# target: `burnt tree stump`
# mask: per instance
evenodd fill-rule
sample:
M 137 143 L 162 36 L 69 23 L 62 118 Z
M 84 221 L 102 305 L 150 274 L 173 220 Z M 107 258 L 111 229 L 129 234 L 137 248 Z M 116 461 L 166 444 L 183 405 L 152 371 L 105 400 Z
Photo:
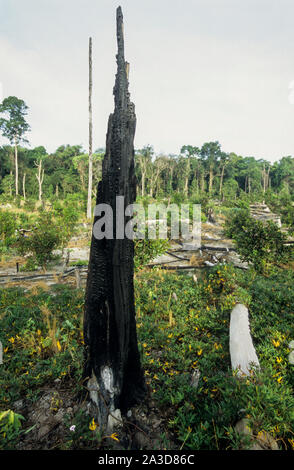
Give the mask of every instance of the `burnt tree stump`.
M 136 186 L 134 166 L 134 139 L 136 124 L 135 106 L 130 101 L 128 89 L 128 76 L 129 66 L 124 57 L 123 15 L 120 6 L 117 10 L 117 71 L 113 93 L 115 106 L 114 112 L 109 117 L 106 141 L 106 151 L 103 162 L 102 180 L 98 183 L 96 205 L 107 204 L 113 209 L 113 239 L 106 237 L 99 239 L 92 235 L 85 301 L 84 324 L 85 357 L 84 372 L 84 380 L 90 396 L 90 404 L 100 426 L 109 428 L 111 418 L 120 416 L 120 410 L 124 411 L 142 400 L 145 394 L 146 387 L 138 349 L 135 316 L 133 276 L 134 242 L 124 236 L 124 228 L 131 217 L 123 216 L 124 227 L 116 221 L 116 196 L 124 196 L 124 208 L 136 200 Z M 95 213 L 94 225 L 101 217 Z

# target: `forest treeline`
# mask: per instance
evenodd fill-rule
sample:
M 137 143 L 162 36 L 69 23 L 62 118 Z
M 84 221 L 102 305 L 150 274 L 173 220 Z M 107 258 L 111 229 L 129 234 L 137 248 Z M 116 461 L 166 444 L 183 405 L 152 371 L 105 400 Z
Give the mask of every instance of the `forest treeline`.
M 162 200 L 166 202 L 179 203 L 186 201 L 194 203 L 201 203 L 203 208 L 216 202 L 224 205 L 233 206 L 258 201 L 264 201 L 282 216 L 282 221 L 290 227 L 294 227 L 294 157 L 285 155 L 278 161 L 272 163 L 267 160 L 241 156 L 233 152 L 224 152 L 218 140 L 201 144 L 203 146 L 183 145 L 178 154 L 155 154 L 153 147 L 149 144 L 135 151 L 135 170 L 137 182 L 137 199 L 145 201 L 151 199 Z M 36 199 L 41 205 L 46 201 L 74 200 L 83 214 L 86 209 L 88 217 L 90 196 L 92 191 L 93 206 L 95 200 L 97 183 L 102 177 L 102 163 L 105 149 L 101 148 L 88 155 L 81 145 L 61 145 L 54 153 L 48 153 L 43 145 L 31 149 L 27 137 L 30 127 L 26 118 L 29 108 L 23 100 L 13 95 L 4 99 L 0 106 L 0 130 L 2 135 L 10 144 L 0 147 L 0 196 L 2 201 L 12 200 L 16 204 L 26 204 L 27 209 L 34 209 Z
M 224 201 L 240 198 L 254 200 L 282 193 L 286 199 L 292 200 L 294 195 L 294 157 L 286 156 L 274 163 L 252 157 L 243 157 L 233 152 L 229 153 L 223 152 L 218 141 L 205 143 L 200 147 L 184 145 L 178 154 L 155 154 L 152 146 L 148 145 L 135 151 L 135 158 L 137 182 L 137 195 L 142 197 L 182 199 L 191 198 L 196 202 L 208 196 Z M 32 149 L 22 146 L 18 146 L 18 193 L 21 198 L 41 199 L 65 198 L 70 194 L 80 193 L 81 198 L 86 197 L 88 182 L 88 155 L 80 145 L 62 145 L 49 155 L 43 145 Z M 15 171 L 14 148 L 10 145 L 0 146 L 0 189 L 2 196 L 15 197 Z M 96 191 L 96 184 L 101 176 L 104 149 L 99 149 L 93 153 L 93 198 Z

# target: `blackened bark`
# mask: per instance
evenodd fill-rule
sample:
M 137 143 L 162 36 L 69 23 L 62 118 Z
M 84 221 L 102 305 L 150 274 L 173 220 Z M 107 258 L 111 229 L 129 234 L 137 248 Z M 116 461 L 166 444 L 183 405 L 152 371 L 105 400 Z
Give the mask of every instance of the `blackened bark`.
M 125 238 L 116 240 L 116 234 L 123 228 L 116 223 L 116 196 L 124 196 L 124 206 L 134 203 L 136 195 L 136 186 L 134 166 L 134 149 L 133 142 L 135 133 L 136 121 L 134 106 L 130 101 L 128 89 L 128 65 L 124 59 L 123 17 L 120 6 L 117 10 L 117 42 L 118 46 L 117 63 L 117 71 L 114 89 L 115 110 L 109 118 L 106 142 L 106 150 L 102 170 L 102 179 L 98 184 L 96 204 L 109 204 L 113 210 L 113 239 L 104 238 L 99 240 L 92 236 L 86 292 L 84 324 L 85 358 L 84 378 L 87 382 L 91 398 L 97 408 L 97 418 L 100 424 L 106 425 L 109 413 L 117 409 L 125 410 L 142 399 L 146 391 L 143 371 L 141 365 L 137 342 L 134 301 L 133 268 L 134 245 L 132 240 Z M 99 217 L 94 216 L 94 226 Z M 124 217 L 125 225 L 128 217 Z

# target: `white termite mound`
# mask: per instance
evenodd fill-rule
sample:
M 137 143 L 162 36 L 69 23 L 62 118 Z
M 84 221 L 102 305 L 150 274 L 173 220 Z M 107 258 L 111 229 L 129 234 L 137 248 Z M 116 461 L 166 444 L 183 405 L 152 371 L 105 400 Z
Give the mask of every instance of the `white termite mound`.
M 231 313 L 230 324 L 230 347 L 231 365 L 233 370 L 237 370 L 237 375 L 241 376 L 244 375 L 250 375 L 250 370 L 254 368 L 260 368 L 259 363 L 254 346 L 253 345 L 249 324 L 249 313 L 247 308 L 242 304 L 237 304 L 233 309 Z

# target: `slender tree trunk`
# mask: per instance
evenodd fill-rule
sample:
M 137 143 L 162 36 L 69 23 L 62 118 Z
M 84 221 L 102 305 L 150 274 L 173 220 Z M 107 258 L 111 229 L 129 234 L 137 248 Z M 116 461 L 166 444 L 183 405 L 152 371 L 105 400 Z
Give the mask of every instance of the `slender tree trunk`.
M 12 197 L 12 184 L 13 183 L 11 183 L 10 182 L 9 189 L 10 193 L 10 197 Z M 12 171 L 10 171 L 10 176 L 11 178 L 10 179 L 11 181 L 12 182 L 13 176 L 12 173 Z
M 185 181 L 184 192 L 187 197 L 188 195 L 189 178 L 190 174 L 190 157 L 187 158 L 186 174 Z
M 92 195 L 93 167 L 92 144 L 92 38 L 89 38 L 89 166 L 88 189 L 87 213 L 87 218 L 90 220 L 92 216 Z
M 270 168 L 267 169 L 267 171 L 264 164 L 262 172 L 263 184 L 263 193 L 264 195 L 269 186 L 269 180 Z
M 142 184 L 141 193 L 142 197 L 144 197 L 145 193 L 145 172 L 142 172 L 142 177 L 141 186 Z
M 186 176 L 185 180 L 184 191 L 185 195 L 188 196 L 188 177 Z
M 204 174 L 202 171 L 201 175 L 201 179 L 200 183 L 201 187 L 201 191 L 203 194 L 204 190 L 204 185 L 205 187 L 204 180 Z
M 266 189 L 268 189 L 270 185 L 270 169 L 269 167 L 266 175 Z
M 111 432 L 120 417 L 120 410 L 124 411 L 142 399 L 145 393 L 144 375 L 141 367 L 136 334 L 133 276 L 133 263 L 134 247 L 133 240 L 126 237 L 124 232 L 125 224 L 130 220 L 125 214 L 125 208 L 130 204 L 134 203 L 136 195 L 136 185 L 133 144 L 136 124 L 134 105 L 130 102 L 124 50 L 123 28 L 121 7 L 117 11 L 117 41 L 118 45 L 117 64 L 117 71 L 114 90 L 115 104 L 114 113 L 109 116 L 106 144 L 106 151 L 103 163 L 102 178 L 97 189 L 97 204 L 107 204 L 113 211 L 113 239 L 95 237 L 95 226 L 100 222 L 110 223 L 110 219 L 95 213 L 94 226 L 91 244 L 85 303 L 84 328 L 85 354 L 84 377 L 90 396 L 90 412 L 98 422 L 101 432 Z M 117 221 L 117 196 L 123 196 L 122 221 Z
M 44 178 L 44 169 L 42 169 L 42 160 L 41 160 L 36 164 L 38 171 L 38 172 L 36 176 L 37 182 L 38 180 L 39 190 L 39 201 L 42 202 L 42 186 Z
M 150 184 L 149 195 L 151 197 L 153 197 L 153 188 L 154 184 L 153 175 L 151 176 L 149 182 L 150 180 Z
M 18 152 L 17 143 L 17 139 L 15 138 L 14 142 L 15 160 L 15 189 L 16 195 L 17 197 L 19 193 L 18 188 L 18 176 L 19 178 L 18 171 Z
M 199 181 L 198 172 L 198 168 L 196 168 L 194 172 L 193 182 L 194 181 L 195 181 L 194 186 L 194 187 L 196 190 L 196 195 L 200 194 L 199 193 Z
M 173 177 L 174 169 L 173 166 L 170 170 L 170 180 L 169 187 L 169 191 L 172 191 L 173 189 Z
M 158 180 L 160 172 L 160 170 L 156 172 L 154 182 L 154 197 L 156 197 L 158 192 Z
M 225 165 L 223 165 L 222 168 L 220 180 L 220 183 L 219 194 L 221 198 L 222 192 L 223 183 L 224 175 Z
M 213 181 L 214 177 L 213 172 L 213 168 L 211 165 L 209 168 L 209 194 L 211 194 L 213 185 Z
M 26 194 L 25 185 L 26 177 L 26 173 L 24 173 L 23 178 L 23 195 L 25 201 L 26 199 Z

